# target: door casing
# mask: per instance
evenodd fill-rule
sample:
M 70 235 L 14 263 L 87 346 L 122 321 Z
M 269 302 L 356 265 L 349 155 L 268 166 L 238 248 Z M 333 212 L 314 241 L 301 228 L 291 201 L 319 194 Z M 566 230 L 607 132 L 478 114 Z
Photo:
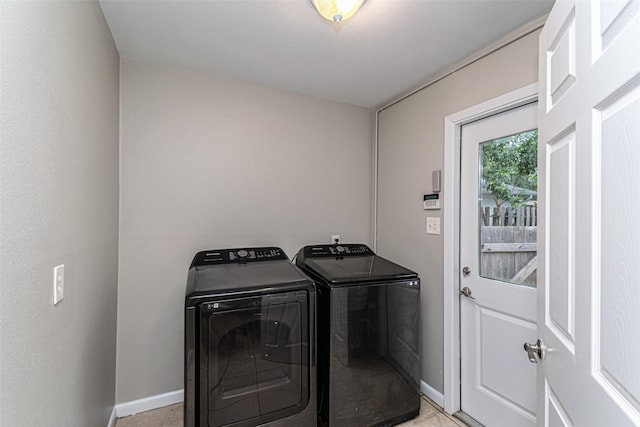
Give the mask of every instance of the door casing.
M 534 83 L 506 94 L 445 117 L 444 129 L 445 133 L 444 150 L 443 195 L 443 210 L 448 215 L 443 228 L 444 250 L 444 395 L 444 410 L 448 413 L 453 414 L 461 409 L 460 395 L 460 301 L 459 294 L 460 214 L 460 145 L 461 127 L 465 124 L 527 104 L 538 99 L 538 84 Z

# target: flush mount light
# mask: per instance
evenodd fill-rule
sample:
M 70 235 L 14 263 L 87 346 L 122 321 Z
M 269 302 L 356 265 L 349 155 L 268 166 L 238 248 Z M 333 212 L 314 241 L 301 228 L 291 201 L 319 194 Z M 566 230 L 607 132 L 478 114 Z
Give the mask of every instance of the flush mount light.
M 310 0 L 320 15 L 327 19 L 338 23 L 353 16 L 366 0 Z

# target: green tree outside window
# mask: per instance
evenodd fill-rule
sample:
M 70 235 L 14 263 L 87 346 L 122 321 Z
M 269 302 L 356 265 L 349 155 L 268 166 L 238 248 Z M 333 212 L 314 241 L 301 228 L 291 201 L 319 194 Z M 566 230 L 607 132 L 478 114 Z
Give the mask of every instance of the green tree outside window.
M 482 180 L 487 190 L 494 196 L 498 215 L 499 215 L 503 204 L 507 202 L 514 207 L 521 206 L 529 199 L 524 190 L 537 191 L 537 151 L 538 129 L 494 140 L 481 145 L 482 173 Z

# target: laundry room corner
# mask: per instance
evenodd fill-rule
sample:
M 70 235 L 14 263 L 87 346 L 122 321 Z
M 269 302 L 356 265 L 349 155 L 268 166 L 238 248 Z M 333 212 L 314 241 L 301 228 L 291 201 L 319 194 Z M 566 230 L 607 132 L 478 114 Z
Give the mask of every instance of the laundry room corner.
M 188 268 L 194 253 L 218 247 L 279 246 L 289 255 L 311 241 L 330 242 L 331 234 L 339 234 L 350 241 L 371 242 L 372 164 L 372 109 L 308 97 L 222 79 L 185 69 L 121 60 L 121 104 L 120 223 L 116 405 L 183 389 L 183 309 Z

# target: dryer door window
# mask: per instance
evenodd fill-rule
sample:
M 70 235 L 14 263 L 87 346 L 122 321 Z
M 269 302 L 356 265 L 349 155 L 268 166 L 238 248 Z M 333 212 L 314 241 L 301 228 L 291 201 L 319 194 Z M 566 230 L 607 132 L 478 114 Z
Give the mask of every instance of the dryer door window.
M 208 426 L 217 426 L 243 422 L 247 425 L 261 424 L 299 412 L 306 407 L 309 397 L 308 344 L 307 291 L 295 291 L 263 295 L 256 297 L 205 303 L 200 306 L 201 331 L 200 378 L 205 379 L 200 386 L 201 419 L 208 419 Z

